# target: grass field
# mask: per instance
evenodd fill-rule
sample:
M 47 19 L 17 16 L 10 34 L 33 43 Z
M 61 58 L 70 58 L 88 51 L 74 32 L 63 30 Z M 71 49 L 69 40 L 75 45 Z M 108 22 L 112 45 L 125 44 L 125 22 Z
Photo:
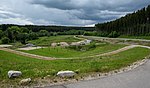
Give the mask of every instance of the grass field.
M 50 75 L 50 79 L 54 77 L 58 71 L 65 70 L 71 70 L 75 71 L 78 70 L 80 75 L 87 73 L 96 72 L 107 72 L 112 70 L 121 68 L 127 66 L 132 63 L 138 60 L 140 60 L 144 57 L 150 54 L 150 50 L 149 49 L 141 48 L 135 48 L 119 53 L 115 55 L 104 57 L 98 57 L 82 59 L 76 59 L 62 60 L 58 60 L 48 61 L 35 59 L 21 56 L 10 53 L 4 51 L 0 51 L 0 84 L 10 84 L 14 82 L 15 81 L 19 81 L 19 79 L 26 78 L 33 78 L 31 79 L 46 77 L 44 76 Z M 10 70 L 18 70 L 22 71 L 23 74 L 22 77 L 13 80 L 9 80 L 7 76 L 7 72 Z
M 25 52 L 38 55 L 46 56 L 50 57 L 63 58 L 67 58 L 80 57 L 84 57 L 96 55 L 108 52 L 115 50 L 116 50 L 125 46 L 126 45 L 112 44 L 101 44 L 94 49 L 87 51 L 78 51 L 71 49 L 58 47 L 54 48 L 49 47 L 49 48 L 38 49 L 34 50 L 24 51 L 22 52 Z
M 135 39 L 145 39 L 150 40 L 150 36 L 121 36 L 118 38 L 122 38 Z
M 43 46 L 47 45 L 45 46 L 49 45 L 48 46 L 52 43 L 65 42 L 69 43 L 74 42 L 80 41 L 81 40 L 73 37 L 75 36 L 71 35 L 68 35 L 64 36 L 55 36 L 45 37 L 41 37 L 38 39 L 30 41 L 27 42 L 32 43 L 36 45 L 45 45 Z

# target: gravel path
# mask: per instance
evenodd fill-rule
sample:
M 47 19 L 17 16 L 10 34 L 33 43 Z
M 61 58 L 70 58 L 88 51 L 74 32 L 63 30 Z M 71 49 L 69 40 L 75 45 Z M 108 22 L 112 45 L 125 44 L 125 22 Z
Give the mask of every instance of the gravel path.
M 0 46 L 0 50 L 6 51 L 9 52 L 23 56 L 30 57 L 31 58 L 35 58 L 45 60 L 50 60 L 63 59 L 75 59 L 73 58 L 59 58 L 49 57 L 43 56 L 32 54 L 27 53 L 23 52 L 10 49 L 6 48 L 1 48 Z M 141 47 L 150 49 L 150 47 L 146 46 L 138 45 L 129 45 L 131 46 L 127 46 L 123 48 L 110 52 L 105 53 L 97 55 L 91 56 L 81 57 L 84 58 L 90 57 L 101 56 L 107 56 L 119 53 L 120 52 L 121 52 L 137 47 Z M 74 57 L 77 58 L 79 57 Z
M 134 39 L 122 38 L 112 38 L 102 37 L 90 36 L 81 36 L 81 37 L 89 39 L 97 40 L 101 39 L 104 40 L 108 40 L 106 39 L 111 40 L 118 40 L 131 41 L 137 41 L 146 42 L 150 42 L 150 40 L 142 39 Z
M 106 56 L 116 54 L 120 52 L 122 52 L 136 47 L 141 47 L 150 49 L 150 47 L 146 46 L 138 45 L 129 45 L 131 46 L 127 46 L 123 48 L 110 52 L 98 55 L 96 56 Z
M 24 50 L 28 51 L 29 50 L 33 50 L 42 48 L 46 48 L 45 47 L 41 47 L 37 46 L 39 47 L 28 47 L 22 48 L 18 48 L 18 50 Z
M 24 52 L 14 50 L 6 48 L 0 48 L 0 50 L 1 50 L 12 53 L 17 54 L 22 56 L 26 56 L 27 57 L 40 59 L 45 60 L 55 60 L 57 58 L 47 57 L 38 55 L 26 53 Z

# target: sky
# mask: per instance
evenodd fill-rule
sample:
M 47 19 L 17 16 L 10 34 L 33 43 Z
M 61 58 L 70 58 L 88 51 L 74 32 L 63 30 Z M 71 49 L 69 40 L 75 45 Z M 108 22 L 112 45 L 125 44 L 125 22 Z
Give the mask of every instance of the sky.
M 75 26 L 94 26 L 94 24 L 99 23 L 101 23 L 109 21 L 114 20 L 121 17 L 127 15 L 125 14 L 131 13 L 148 5 L 149 3 L 150 5 L 150 0 L 0 0 L 0 24 L 10 24 L 29 25 L 56 25 Z

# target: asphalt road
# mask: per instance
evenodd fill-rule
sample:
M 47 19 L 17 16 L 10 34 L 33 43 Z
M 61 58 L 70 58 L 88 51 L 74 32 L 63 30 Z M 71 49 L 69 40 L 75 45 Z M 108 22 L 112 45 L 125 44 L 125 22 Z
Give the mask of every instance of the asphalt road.
M 103 78 L 94 80 L 86 81 L 76 82 L 78 83 L 67 84 L 55 86 L 44 87 L 47 88 L 150 88 L 150 60 L 148 60 L 144 65 L 137 67 L 139 68 L 134 69 L 131 71 L 126 72 L 118 74 Z

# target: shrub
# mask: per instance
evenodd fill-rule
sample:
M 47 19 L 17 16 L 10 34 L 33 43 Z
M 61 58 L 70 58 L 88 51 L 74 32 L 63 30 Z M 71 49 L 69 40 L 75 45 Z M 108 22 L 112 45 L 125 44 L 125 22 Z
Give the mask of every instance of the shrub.
M 1 39 L 3 35 L 3 31 L 1 29 L 0 31 L 0 39 Z
M 11 41 L 10 40 L 8 37 L 4 37 L 1 39 L 2 43 L 3 44 L 7 44 Z
M 97 34 L 97 32 L 85 32 L 84 35 L 87 36 L 96 36 Z
M 108 37 L 109 34 L 106 32 L 100 32 L 96 35 L 98 36 L 103 37 Z
M 72 46 L 70 46 L 67 48 L 73 49 L 79 51 L 88 51 L 88 50 L 96 48 L 96 44 L 94 43 L 90 43 L 92 44 L 84 45 L 78 45 L 74 46 L 76 45 Z
M 115 31 L 112 32 L 107 36 L 111 38 L 116 38 L 120 36 L 120 34 Z
M 37 33 L 33 32 L 29 33 L 29 40 L 33 40 L 38 39 L 38 37 Z

